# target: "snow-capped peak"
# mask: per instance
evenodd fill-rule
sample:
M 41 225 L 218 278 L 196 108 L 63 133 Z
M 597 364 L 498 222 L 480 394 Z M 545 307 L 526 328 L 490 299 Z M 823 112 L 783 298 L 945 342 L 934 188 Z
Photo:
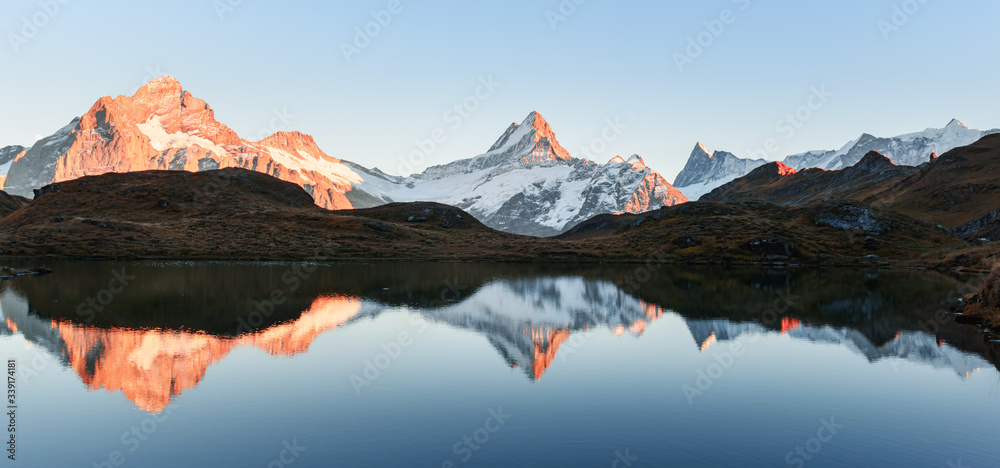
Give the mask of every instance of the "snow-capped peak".
M 885 138 L 866 133 L 846 144 L 838 150 L 811 151 L 787 156 L 782 162 L 796 171 L 808 168 L 820 168 L 828 170 L 837 170 L 856 165 L 871 151 L 877 151 L 895 165 L 917 166 L 930 160 L 932 154 L 942 154 L 954 148 L 971 144 L 989 134 L 1000 133 L 1000 129 L 982 131 L 968 127 L 957 119 L 952 119 L 944 128 L 929 128 L 923 131 Z M 700 142 L 692 153 L 685 167 L 674 181 L 674 185 L 690 198 L 695 199 L 717 187 L 747 174 L 765 161 L 737 158 L 722 151 L 709 153 Z
M 551 127 L 543 117 L 536 111 L 532 111 L 521 124 L 513 123 L 489 150 L 486 154 L 490 156 L 498 155 L 518 157 L 524 163 L 529 164 L 553 160 L 558 161 L 566 161 L 572 159 L 568 151 L 560 145 Z
M 692 156 L 696 154 L 707 156 L 709 158 L 713 157 L 713 152 L 709 151 L 703 143 L 699 141 L 696 146 L 692 153 Z
M 536 111 L 532 111 L 524 120 L 521 125 L 532 127 L 538 129 L 545 127 L 549 127 L 547 121 Z
M 748 160 L 739 158 L 732 154 L 725 151 L 711 152 L 699 141 L 694 148 L 685 166 L 676 178 L 673 185 L 679 189 L 689 200 L 696 200 L 712 190 L 765 164 L 765 160 Z
M 632 155 L 626 162 L 632 166 L 635 169 L 639 170 L 644 169 L 647 167 L 645 164 L 643 159 L 638 155 Z
M 513 122 L 499 139 L 491 147 L 488 152 L 500 151 L 518 143 L 525 136 L 534 131 L 540 131 L 551 134 L 552 132 L 551 128 L 545 119 L 536 111 L 532 111 L 520 124 Z

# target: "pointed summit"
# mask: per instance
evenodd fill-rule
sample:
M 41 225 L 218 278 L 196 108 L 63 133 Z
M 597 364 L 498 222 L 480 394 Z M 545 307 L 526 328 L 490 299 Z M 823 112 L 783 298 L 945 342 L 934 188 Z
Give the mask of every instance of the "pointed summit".
M 631 165 L 634 169 L 639 170 L 646 169 L 647 167 L 644 162 L 644 161 L 640 155 L 635 154 L 630 157 L 626 162 Z
M 638 170 L 648 169 L 640 155 L 634 155 L 630 156 L 627 160 L 619 155 L 609 160 L 608 164 L 626 164 L 630 165 L 633 169 Z
M 139 88 L 133 96 L 135 98 L 139 98 L 143 96 L 153 95 L 172 94 L 180 95 L 183 91 L 181 84 L 173 76 L 165 75 L 151 81 Z
M 762 159 L 753 160 L 740 158 L 728 152 L 722 150 L 711 152 L 699 141 L 692 151 L 684 167 L 675 179 L 673 185 L 691 200 L 695 200 L 737 177 L 744 175 L 767 162 Z
M 513 123 L 489 150 L 487 154 L 496 153 L 508 156 L 520 156 L 521 161 L 528 164 L 541 162 L 549 160 L 567 160 L 572 159 L 568 152 L 559 143 L 550 125 L 537 111 L 533 111 L 519 124 Z
M 952 119 L 946 126 L 945 128 L 960 127 L 966 127 L 962 122 L 957 119 Z
M 535 128 L 540 128 L 544 126 L 548 126 L 547 122 L 541 114 L 536 111 L 532 111 L 524 120 L 521 125 L 531 126 Z
M 710 159 L 714 154 L 706 148 L 704 144 L 699 141 L 696 145 L 692 152 L 691 156 L 693 157 L 696 155 L 702 156 L 706 156 Z
M 885 172 L 896 166 L 890 159 L 879 152 L 874 150 L 868 152 L 858 163 L 845 169 L 856 172 L 873 173 Z

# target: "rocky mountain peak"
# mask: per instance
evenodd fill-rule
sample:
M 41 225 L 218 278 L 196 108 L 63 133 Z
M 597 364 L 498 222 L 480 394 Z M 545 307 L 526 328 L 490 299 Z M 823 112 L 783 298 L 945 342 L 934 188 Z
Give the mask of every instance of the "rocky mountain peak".
M 853 167 L 864 171 L 873 173 L 891 168 L 897 166 L 891 160 L 877 151 L 870 151 Z
M 639 170 L 647 168 L 641 156 L 637 155 L 632 155 L 626 162 L 632 166 L 635 169 Z
M 134 103 L 143 107 L 163 110 L 167 110 L 181 106 L 183 101 L 190 94 L 185 91 L 177 80 L 169 76 L 165 76 L 156 79 L 139 88 L 131 98 Z
M 512 156 L 520 156 L 523 163 L 536 163 L 551 160 L 568 160 L 572 159 L 568 151 L 560 145 L 553 130 L 546 120 L 536 111 L 532 111 L 521 124 L 513 123 L 488 151 L 488 153 L 500 153 Z
M 649 168 L 645 164 L 641 156 L 637 155 L 633 155 L 626 159 L 620 156 L 616 156 L 609 161 L 608 164 L 627 164 L 631 165 L 633 169 L 637 170 L 641 170 Z
M 781 162 L 775 161 L 763 165 L 751 171 L 745 178 L 748 180 L 770 180 L 797 173 L 797 171 Z
M 167 93 L 172 92 L 178 95 L 184 91 L 179 81 L 173 77 L 168 75 L 164 75 L 151 81 L 139 88 L 134 96 L 149 94 Z
M 713 153 L 707 149 L 705 145 L 701 142 L 697 142 L 697 143 L 691 154 L 691 157 L 703 157 L 712 158 Z
M 292 155 L 301 157 L 312 156 L 318 159 L 324 159 L 331 162 L 341 162 L 341 160 L 329 156 L 320 149 L 312 136 L 296 131 L 286 132 L 282 131 L 274 134 L 258 142 L 261 145 L 283 151 Z
M 762 165 L 766 162 L 762 159 L 756 160 L 741 159 L 731 153 L 724 151 L 711 152 L 699 141 L 692 151 L 683 169 L 676 177 L 673 185 L 679 189 L 690 199 L 698 199 L 703 195 L 739 176 L 747 174 L 749 171 Z

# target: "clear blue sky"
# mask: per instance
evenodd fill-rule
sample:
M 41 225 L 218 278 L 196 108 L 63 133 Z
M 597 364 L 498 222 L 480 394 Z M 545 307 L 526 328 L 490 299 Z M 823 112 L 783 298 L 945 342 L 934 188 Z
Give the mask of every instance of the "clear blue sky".
M 314 135 L 327 154 L 399 173 L 401 159 L 416 150 L 415 139 L 429 138 L 435 128 L 444 128 L 447 140 L 425 158 L 424 166 L 482 154 L 512 121 L 521 121 L 532 109 L 543 113 L 571 154 L 600 137 L 609 117 L 628 127 L 593 158 L 603 162 L 617 154 L 638 154 L 672 181 L 697 141 L 743 156 L 775 137 L 781 149 L 770 158 L 812 149 L 835 149 L 864 131 L 885 136 L 942 126 L 954 117 L 977 129 L 1000 127 L 1000 27 L 1000 2 L 981 0 L 954 2 L 909 0 L 911 14 L 897 15 L 898 29 L 884 34 L 878 23 L 892 24 L 894 8 L 908 2 L 879 0 L 824 2 L 742 0 L 684 1 L 584 1 L 553 29 L 548 11 L 558 11 L 561 0 L 425 1 L 401 0 L 402 10 L 348 63 L 340 47 L 371 20 L 370 11 L 385 9 L 390 1 L 313 2 L 244 0 L 220 18 L 216 8 L 228 0 L 145 2 L 70 0 L 51 16 L 34 0 L 11 0 L 0 3 L 2 109 L 0 144 L 31 144 L 36 135 L 48 135 L 88 109 L 100 96 L 128 94 L 154 75 L 173 74 L 189 91 L 213 105 L 218 119 L 249 139 L 271 129 L 275 110 L 290 113 L 288 128 Z M 774 128 L 782 116 L 807 103 L 813 85 L 834 93 L 792 136 Z M 480 77 L 491 77 L 501 85 L 457 127 L 443 119 L 445 111 L 475 93 Z M 685 54 L 689 37 L 708 38 L 705 22 L 721 18 L 725 9 L 732 10 L 722 33 L 680 72 L 674 53 Z M 13 49 L 11 33 L 22 35 L 22 17 L 45 20 L 35 35 Z

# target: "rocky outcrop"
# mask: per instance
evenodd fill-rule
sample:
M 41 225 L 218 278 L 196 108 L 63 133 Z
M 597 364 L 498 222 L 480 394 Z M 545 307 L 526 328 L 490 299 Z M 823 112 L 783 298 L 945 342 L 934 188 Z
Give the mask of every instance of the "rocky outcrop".
M 823 206 L 821 210 L 812 216 L 813 221 L 818 225 L 840 230 L 859 230 L 874 236 L 885 234 L 892 230 L 891 224 L 875 214 L 871 208 L 862 205 L 843 203 L 830 203 Z
M 779 260 L 785 260 L 791 257 L 795 254 L 796 250 L 793 244 L 785 239 L 769 237 L 767 238 L 761 238 L 751 241 L 747 244 L 747 248 L 752 252 L 761 256 L 762 260 L 770 261 Z

